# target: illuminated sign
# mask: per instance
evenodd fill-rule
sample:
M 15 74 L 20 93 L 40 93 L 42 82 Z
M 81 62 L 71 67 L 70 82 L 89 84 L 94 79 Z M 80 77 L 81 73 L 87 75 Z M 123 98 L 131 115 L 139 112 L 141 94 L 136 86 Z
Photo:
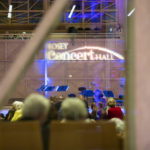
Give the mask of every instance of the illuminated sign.
M 68 43 L 48 43 L 47 48 L 47 53 L 46 55 L 48 60 L 115 60 L 117 59 L 124 60 L 124 57 L 118 53 L 113 51 L 112 50 L 100 47 L 92 46 L 87 46 L 81 47 L 71 50 L 67 50 L 68 46 Z
M 47 47 L 47 50 L 63 50 L 67 49 L 68 45 L 68 43 L 48 43 L 46 47 Z

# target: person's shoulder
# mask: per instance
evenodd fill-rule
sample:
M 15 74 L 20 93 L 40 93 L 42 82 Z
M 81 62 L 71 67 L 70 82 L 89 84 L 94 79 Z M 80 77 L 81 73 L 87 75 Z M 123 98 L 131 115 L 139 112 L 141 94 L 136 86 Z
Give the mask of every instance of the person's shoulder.
M 121 111 L 120 112 L 122 111 L 120 107 L 115 107 L 116 112 L 117 111 Z
M 121 110 L 121 108 L 117 106 L 117 107 L 114 108 L 119 109 Z
M 109 110 L 107 111 L 110 111 L 114 110 L 115 107 L 111 107 L 107 109 Z

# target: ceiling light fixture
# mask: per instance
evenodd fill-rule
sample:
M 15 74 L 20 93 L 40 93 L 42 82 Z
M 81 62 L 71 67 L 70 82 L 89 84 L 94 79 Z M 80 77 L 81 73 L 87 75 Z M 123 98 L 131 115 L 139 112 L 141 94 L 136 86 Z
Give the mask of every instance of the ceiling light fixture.
M 69 18 L 73 17 L 72 16 L 72 14 L 76 6 L 77 5 L 73 5 L 73 6 L 68 17 Z
M 9 4 L 8 14 L 8 18 L 12 18 L 12 7 L 14 6 L 10 5 Z
M 133 9 L 129 12 L 127 16 L 129 17 L 130 16 L 134 13 L 135 9 L 136 8 Z
M 12 14 L 10 13 L 8 13 L 8 18 L 11 18 L 12 16 Z
M 12 7 L 14 6 L 10 5 L 9 6 L 9 13 L 13 12 L 12 11 Z

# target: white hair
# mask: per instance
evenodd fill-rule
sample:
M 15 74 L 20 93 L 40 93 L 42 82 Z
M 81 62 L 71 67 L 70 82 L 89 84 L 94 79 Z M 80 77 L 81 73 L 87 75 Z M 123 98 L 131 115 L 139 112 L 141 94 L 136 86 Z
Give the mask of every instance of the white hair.
M 50 102 L 43 96 L 38 94 L 34 94 L 34 93 L 30 95 L 25 99 L 23 109 L 22 107 L 22 111 L 23 117 L 29 117 L 35 119 L 41 114 L 43 113 L 46 116 L 48 113 L 50 106 Z
M 110 122 L 114 122 L 116 127 L 116 132 L 119 134 L 123 134 L 125 131 L 125 122 L 122 120 L 118 118 L 114 118 L 110 119 Z
M 87 110 L 84 102 L 78 98 L 66 98 L 63 102 L 61 106 L 62 112 L 62 116 L 64 119 L 71 120 L 76 120 L 85 119 L 87 116 Z
M 18 110 L 22 108 L 24 103 L 20 101 L 14 101 L 12 105 L 15 109 L 16 110 Z

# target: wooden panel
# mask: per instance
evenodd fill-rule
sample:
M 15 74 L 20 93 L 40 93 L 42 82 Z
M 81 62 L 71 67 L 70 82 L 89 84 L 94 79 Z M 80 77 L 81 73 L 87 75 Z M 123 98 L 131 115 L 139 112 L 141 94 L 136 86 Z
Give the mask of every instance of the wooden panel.
M 65 85 L 63 84 L 69 85 L 69 89 L 66 93 L 62 92 L 48 92 L 48 95 L 66 95 L 69 93 L 74 93 L 78 94 L 78 87 L 83 86 L 90 88 L 92 80 L 97 84 L 95 88 L 99 88 L 104 90 L 109 86 L 115 90 L 114 92 L 120 90 L 120 94 L 123 91 L 119 84 L 114 84 L 114 82 L 110 82 L 108 86 L 108 80 L 113 79 L 121 79 L 124 75 L 124 65 L 123 67 L 124 62 L 116 61 L 110 61 L 110 63 L 105 61 L 47 61 L 48 74 L 48 84 L 57 86 L 58 85 Z M 45 70 L 44 49 L 44 45 L 42 49 L 37 55 L 34 62 L 25 74 L 25 78 L 26 82 L 24 82 L 24 88 L 22 89 L 22 86 L 17 86 L 20 88 L 14 92 L 13 96 L 20 97 L 24 94 L 26 97 L 29 93 L 36 92 L 36 89 L 40 87 L 45 82 L 44 78 Z M 102 47 L 107 47 L 121 53 L 123 52 L 123 41 L 121 40 L 107 39 L 109 40 L 103 39 L 86 39 L 86 35 L 84 39 L 75 39 L 74 37 L 69 39 L 64 39 L 63 40 L 63 35 L 59 35 L 62 39 L 50 39 L 51 42 L 69 42 L 68 50 L 72 50 L 81 46 L 81 47 L 87 45 L 92 46 L 96 45 Z M 5 54 L 3 50 L 0 56 L 0 60 L 3 60 L 8 57 L 8 61 L 4 63 L 5 62 L 0 62 L 0 76 L 3 77 L 6 69 L 6 73 L 8 71 L 11 65 L 24 44 L 27 40 L 8 40 L 4 41 L 0 41 L 0 50 L 6 49 Z M 22 93 L 21 90 L 27 92 Z M 112 86 L 119 86 L 119 90 L 118 87 Z M 8 55 L 4 55 L 8 53 Z M 113 85 L 110 84 L 113 83 Z
M 42 140 L 40 126 L 38 122 L 21 122 L 13 123 L 5 122 L 7 123 L 1 122 L 0 125 L 0 149 L 3 150 L 11 150 L 9 149 L 18 150 L 42 150 L 43 148 L 42 144 Z
M 88 84 L 90 88 L 95 90 L 98 89 L 105 90 L 106 84 L 106 79 L 99 79 L 101 78 L 93 79 L 95 78 L 88 80 Z M 90 83 L 92 83 L 96 84 L 94 85 Z
M 125 76 L 124 70 L 123 72 L 120 67 L 119 69 L 117 68 L 111 68 L 110 73 L 110 78 L 114 78 L 112 79 L 118 78 L 116 79 L 121 78 Z
M 68 79 L 69 91 L 68 89 L 67 93 L 74 93 L 78 95 L 80 92 L 78 90 L 79 87 L 87 87 L 86 80 L 84 79 L 81 80 L 77 79 L 76 80 L 70 79 L 69 81 Z
M 39 78 L 29 78 L 31 79 L 26 79 L 26 95 L 30 95 L 29 94 L 37 92 L 37 89 L 41 87 L 43 84 L 43 80 Z M 43 92 L 39 93 L 42 94 L 43 94 Z
M 26 80 L 24 79 L 22 79 L 17 86 L 12 95 L 12 98 L 25 98 L 27 94 L 27 91 L 25 91 L 29 88 L 26 87 Z
M 124 96 L 124 87 L 121 87 L 121 81 L 118 79 L 111 79 L 110 82 L 110 88 L 114 93 L 115 97 L 118 97 L 119 94 L 123 94 Z
M 88 73 L 87 71 L 88 78 L 102 78 L 100 79 L 106 78 L 106 66 L 107 68 L 105 61 L 98 61 L 100 62 L 96 61 L 97 62 L 94 61 L 92 62 L 88 62 L 88 71 L 87 69 Z
M 78 79 L 85 79 L 86 77 L 87 67 L 86 63 L 88 62 L 80 61 L 74 61 L 72 62 L 73 61 L 69 62 L 68 63 L 66 67 L 67 72 L 67 76 L 72 75 L 72 79 L 75 79 L 73 78 Z
M 8 57 L 7 55 L 7 60 L 12 61 L 14 61 L 21 50 L 26 42 L 25 40 L 9 40 L 11 41 L 7 42 L 7 53 Z
M 51 130 L 50 147 L 51 150 L 61 149 L 62 150 L 92 150 L 96 149 L 109 150 L 119 150 L 119 141 L 116 135 L 115 126 L 114 124 L 110 123 L 103 122 L 95 123 L 74 122 L 71 122 L 61 123 L 53 122 L 51 126 Z
M 67 71 L 65 67 L 65 66 L 67 62 L 59 61 L 60 62 L 51 63 L 53 64 L 48 64 L 48 77 L 54 78 L 55 80 L 55 78 L 58 79 L 62 78 L 62 80 L 65 76 L 65 72 Z
M 29 68 L 25 75 L 27 77 L 33 77 L 31 78 L 35 77 L 33 78 L 42 77 L 43 77 L 45 73 L 45 68 L 44 70 L 45 65 L 45 61 L 43 60 L 37 60 L 39 61 L 34 61 L 30 67 Z
M 4 41 L 0 41 L 0 60 L 5 60 L 5 59 L 6 55 L 5 57 L 6 47 L 6 43 Z

